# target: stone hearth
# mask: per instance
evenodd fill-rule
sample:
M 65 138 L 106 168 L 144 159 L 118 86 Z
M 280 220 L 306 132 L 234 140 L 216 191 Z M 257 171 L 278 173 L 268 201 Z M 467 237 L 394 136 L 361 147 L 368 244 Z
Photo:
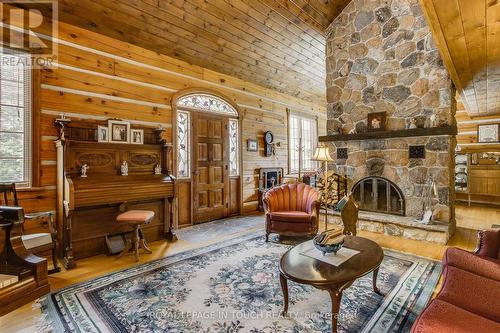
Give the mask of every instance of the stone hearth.
M 442 244 L 446 244 L 450 237 L 449 225 L 447 223 L 421 224 L 415 221 L 414 217 L 404 217 L 388 214 L 360 211 L 359 213 L 358 230 L 363 230 L 371 232 L 384 234 L 392 236 L 397 236 L 409 239 L 432 242 Z M 329 222 L 342 227 L 342 221 L 339 213 L 331 211 L 329 214 Z

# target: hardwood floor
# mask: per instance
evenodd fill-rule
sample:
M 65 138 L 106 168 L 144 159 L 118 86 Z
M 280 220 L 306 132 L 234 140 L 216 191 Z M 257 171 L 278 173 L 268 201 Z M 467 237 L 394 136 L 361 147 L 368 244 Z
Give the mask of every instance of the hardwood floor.
M 456 214 L 457 226 L 464 228 L 478 230 L 491 228 L 493 224 L 500 225 L 500 207 L 473 206 L 469 207 L 465 205 L 456 205 Z
M 52 291 L 115 271 L 127 268 L 184 251 L 209 245 L 224 240 L 224 237 L 206 238 L 204 243 L 184 241 L 181 239 L 175 243 L 160 241 L 150 243 L 153 254 L 149 255 L 141 253 L 140 260 L 137 264 L 131 255 L 116 260 L 110 256 L 101 255 L 78 261 L 78 265 L 75 269 L 54 274 L 49 277 Z M 377 242 L 383 247 L 420 256 L 441 260 L 443 253 L 448 246 L 456 246 L 472 251 L 476 245 L 476 231 L 470 228 L 459 227 L 447 245 L 417 241 L 391 236 L 363 231 L 358 232 L 360 236 L 369 238 Z M 35 332 L 35 323 L 41 313 L 40 309 L 32 308 L 32 304 L 28 304 L 0 318 L 0 332 Z M 479 209 L 474 209 L 475 215 L 467 211 L 460 211 L 460 226 L 471 226 L 473 222 L 468 219 L 476 219 L 481 216 L 485 217 L 491 217 L 491 212 L 487 210 L 483 212 Z M 262 229 L 260 227 L 247 230 L 241 234 Z M 235 237 L 239 234 L 232 234 L 225 238 Z M 265 225 L 263 219 L 262 227 Z

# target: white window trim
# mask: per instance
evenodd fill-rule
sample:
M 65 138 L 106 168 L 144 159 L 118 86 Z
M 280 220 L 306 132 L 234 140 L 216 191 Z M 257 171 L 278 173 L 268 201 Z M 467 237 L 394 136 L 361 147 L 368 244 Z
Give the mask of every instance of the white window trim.
M 317 145 L 318 139 L 318 118 L 314 116 L 298 112 L 293 112 L 287 109 L 287 131 L 288 153 L 288 175 L 298 175 L 299 170 L 292 170 L 292 149 L 294 149 L 292 143 L 291 126 L 291 122 L 292 118 L 305 119 L 313 121 L 315 126 L 313 135 L 312 140 L 312 147 L 311 158 Z M 317 162 L 312 160 L 311 163 L 311 167 L 306 169 L 301 167 L 300 170 L 301 173 L 313 171 L 317 169 Z M 302 132 L 302 122 L 300 121 L 299 131 Z M 304 155 L 301 160 L 304 164 Z M 298 137 L 302 137 L 301 132 Z M 304 154 L 306 152 L 301 152 Z

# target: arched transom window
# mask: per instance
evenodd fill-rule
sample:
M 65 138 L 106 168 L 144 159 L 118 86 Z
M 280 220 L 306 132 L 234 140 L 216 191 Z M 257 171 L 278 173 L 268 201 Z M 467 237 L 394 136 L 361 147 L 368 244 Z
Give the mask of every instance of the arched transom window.
M 222 99 L 216 96 L 207 94 L 191 94 L 181 97 L 177 102 L 178 108 L 182 108 L 187 110 L 204 111 L 224 114 L 232 116 L 238 117 L 238 113 L 235 108 L 228 103 Z
M 191 136 L 190 115 L 191 111 L 214 113 L 228 116 L 229 172 L 230 176 L 239 176 L 239 142 L 238 113 L 234 107 L 224 100 L 216 96 L 208 94 L 198 94 L 185 95 L 177 100 L 177 176 L 180 178 L 190 178 L 191 172 Z

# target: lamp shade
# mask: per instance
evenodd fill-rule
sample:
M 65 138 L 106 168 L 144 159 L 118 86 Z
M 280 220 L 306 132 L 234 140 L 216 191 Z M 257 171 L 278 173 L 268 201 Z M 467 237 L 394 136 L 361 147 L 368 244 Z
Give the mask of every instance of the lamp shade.
M 317 147 L 314 154 L 313 159 L 313 160 L 320 161 L 325 161 L 329 162 L 334 161 L 332 157 L 330 156 L 328 147 Z

